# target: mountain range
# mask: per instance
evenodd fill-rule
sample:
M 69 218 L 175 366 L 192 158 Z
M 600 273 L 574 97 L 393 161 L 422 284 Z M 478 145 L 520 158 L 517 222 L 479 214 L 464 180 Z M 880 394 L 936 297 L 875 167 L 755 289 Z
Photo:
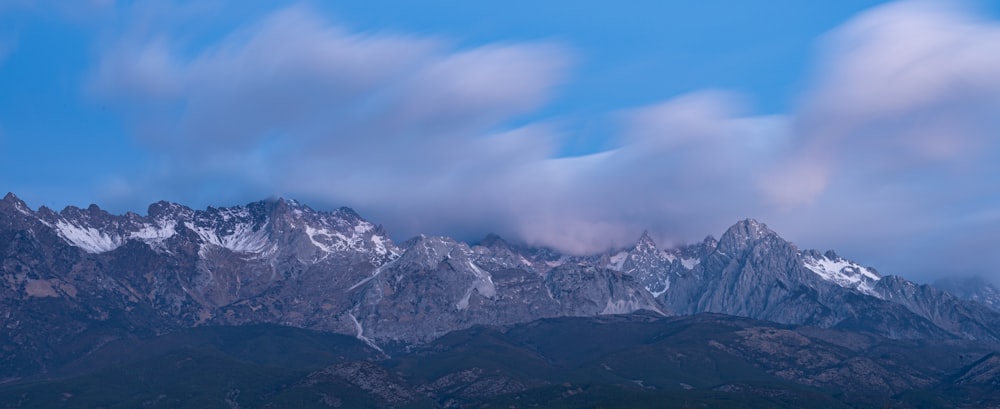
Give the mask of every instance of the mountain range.
M 97 207 L 33 210 L 11 193 L 0 200 L 0 316 L 5 330 L 0 334 L 0 381 L 8 384 L 43 378 L 118 341 L 164 336 L 198 327 L 227 327 L 269 324 L 351 336 L 383 359 L 401 356 L 452 334 L 482 326 L 510 328 L 545 319 L 642 314 L 662 319 L 708 313 L 803 327 L 846 332 L 902 342 L 960 343 L 988 349 L 1000 345 L 1000 317 L 995 300 L 982 297 L 1000 293 L 987 284 L 942 289 L 886 275 L 834 253 L 799 248 L 754 219 L 738 221 L 717 239 L 662 249 L 645 233 L 631 247 L 583 256 L 512 243 L 492 234 L 472 245 L 446 237 L 420 236 L 396 244 L 383 229 L 345 207 L 326 213 L 288 199 L 264 200 L 241 206 L 195 210 L 172 202 L 150 204 L 147 214 L 113 215 Z

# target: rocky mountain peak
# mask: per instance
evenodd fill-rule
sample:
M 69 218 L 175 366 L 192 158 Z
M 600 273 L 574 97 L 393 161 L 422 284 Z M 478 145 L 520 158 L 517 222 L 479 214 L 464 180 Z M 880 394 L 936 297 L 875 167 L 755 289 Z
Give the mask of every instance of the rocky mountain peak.
M 23 204 L 25 203 L 13 193 L 12 192 L 8 192 L 1 201 L 8 203 L 14 204 L 18 203 Z
M 644 251 L 655 251 L 657 247 L 654 241 L 647 230 L 642 233 L 635 247 L 637 250 Z
M 418 236 L 406 241 L 404 245 L 405 250 L 400 257 L 400 264 L 411 264 L 428 268 L 432 268 L 436 266 L 441 262 L 453 256 L 464 256 L 469 249 L 464 243 L 459 243 L 452 239 L 447 237 L 437 236 L 427 236 L 422 234 Z M 459 251 L 460 254 L 454 253 L 456 249 L 465 251 Z
M 29 214 L 32 212 L 28 207 L 25 202 L 12 193 L 8 192 L 0 202 L 0 203 L 16 210 L 22 213 Z
M 60 213 L 60 215 L 66 218 L 78 219 L 79 218 L 85 218 L 89 219 L 98 218 L 109 215 L 109 214 L 101 209 L 96 204 L 92 204 L 85 209 L 82 209 L 75 206 L 66 206 Z
M 655 297 L 663 294 L 670 286 L 670 279 L 674 271 L 674 262 L 678 261 L 677 256 L 657 249 L 655 242 L 647 231 L 642 234 L 637 243 L 632 249 L 616 253 L 608 258 L 608 268 L 615 271 L 619 271 L 636 279 L 639 285 Z
M 277 198 L 271 198 L 248 204 L 248 207 L 253 208 L 259 208 L 263 212 L 269 215 L 274 216 L 299 212 L 306 212 L 313 213 L 312 209 L 294 200 L 279 197 Z
M 175 218 L 179 218 L 179 215 L 184 214 L 189 214 L 193 212 L 190 208 L 179 204 L 165 201 L 159 201 L 148 206 L 147 211 L 147 216 L 154 219 Z
M 761 223 L 754 219 L 750 218 L 738 222 L 729 228 L 718 241 L 718 248 L 722 251 L 728 253 L 733 253 L 742 251 L 750 247 L 755 243 L 763 239 L 770 237 L 779 237 L 776 233 L 768 228 L 765 224 Z
M 353 209 L 349 207 L 340 207 L 334 211 L 337 216 L 353 220 L 363 220 L 363 218 Z
M 43 218 L 52 217 L 58 217 L 58 213 L 56 212 L 52 209 L 44 205 L 40 205 L 36 213 L 41 217 Z
M 510 248 L 510 245 L 500 236 L 494 233 L 490 233 L 477 243 L 480 246 L 491 248 Z
M 274 201 L 279 205 L 292 208 L 297 208 L 304 207 L 306 206 L 293 199 L 289 199 L 284 197 L 279 197 Z

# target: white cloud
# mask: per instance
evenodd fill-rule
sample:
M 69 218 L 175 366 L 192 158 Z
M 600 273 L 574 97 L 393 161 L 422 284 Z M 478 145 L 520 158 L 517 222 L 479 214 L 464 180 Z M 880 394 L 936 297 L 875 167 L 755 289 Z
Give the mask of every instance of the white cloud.
M 914 271 L 895 271 L 902 274 L 927 273 L 929 269 L 941 274 L 950 268 L 988 273 L 1000 258 L 983 254 L 946 251 L 949 242 L 963 241 L 973 237 L 990 242 L 962 221 L 968 215 L 1000 206 L 1000 189 L 995 181 L 1000 169 L 995 159 L 1000 155 L 1000 75 L 1000 23 L 981 18 L 965 3 L 908 1 L 890 4 L 867 11 L 830 33 L 823 42 L 813 90 L 805 95 L 801 110 L 795 114 L 795 147 L 758 181 L 770 202 L 783 209 L 774 218 L 805 241 L 849 248 L 872 259 L 891 260 L 890 264 Z M 975 269 L 957 259 L 978 259 Z
M 243 189 L 256 194 L 283 193 L 317 198 L 325 201 L 370 206 L 377 213 L 390 203 L 407 203 L 419 217 L 421 210 L 461 216 L 461 212 L 443 210 L 441 203 L 467 187 L 470 194 L 452 198 L 477 216 L 490 204 L 477 186 L 496 186 L 518 164 L 549 157 L 555 150 L 554 132 L 543 124 L 505 130 L 499 125 L 541 107 L 564 77 L 571 56 L 564 48 L 550 44 L 497 44 L 468 49 L 451 49 L 441 39 L 384 33 L 353 33 L 326 21 L 307 8 L 295 7 L 275 13 L 187 57 L 172 47 L 169 32 L 125 38 L 105 53 L 93 76 L 92 92 L 119 102 L 142 140 L 162 155 L 161 170 L 154 174 L 151 189 L 173 185 L 182 196 L 206 184 L 189 182 L 215 178 L 231 180 L 230 189 Z M 398 220 L 422 228 L 439 219 L 417 217 L 419 221 Z
M 351 205 L 400 236 L 422 232 L 472 238 L 490 231 L 579 253 L 630 243 L 646 228 L 665 241 L 697 238 L 744 217 L 758 217 L 793 238 L 873 259 L 890 260 L 899 267 L 920 263 L 874 253 L 873 247 L 903 254 L 928 253 L 918 237 L 945 236 L 936 242 L 959 243 L 957 223 L 999 206 L 997 130 L 1000 125 L 1000 37 L 998 23 L 977 18 L 972 11 L 941 3 L 904 2 L 876 8 L 851 20 L 824 39 L 813 87 L 803 96 L 801 108 L 784 116 L 754 117 L 739 95 L 718 91 L 697 92 L 622 113 L 621 147 L 590 156 L 557 158 L 561 128 L 552 124 L 507 125 L 544 105 L 565 79 L 572 57 L 564 46 L 542 43 L 493 44 L 458 50 L 440 38 L 384 33 L 353 33 L 302 7 L 282 10 L 205 47 L 180 46 L 169 27 L 126 36 L 105 52 L 93 75 L 93 92 L 115 101 L 159 159 L 148 175 L 131 176 L 132 187 L 116 182 L 114 191 L 187 200 L 209 196 L 221 204 L 279 193 L 326 205 Z M 930 264 L 943 267 L 948 261 L 940 257 Z
M 786 165 L 775 170 L 775 183 L 766 187 L 776 202 L 788 204 L 810 203 L 823 193 L 831 179 L 851 170 L 844 168 L 863 169 L 865 174 L 912 171 L 916 168 L 964 161 L 979 150 L 995 148 L 995 119 L 1000 109 L 1000 24 L 982 19 L 956 3 L 910 1 L 891 4 L 866 12 L 829 34 L 825 40 L 814 90 L 806 96 L 802 109 L 796 116 L 797 130 L 803 145 Z

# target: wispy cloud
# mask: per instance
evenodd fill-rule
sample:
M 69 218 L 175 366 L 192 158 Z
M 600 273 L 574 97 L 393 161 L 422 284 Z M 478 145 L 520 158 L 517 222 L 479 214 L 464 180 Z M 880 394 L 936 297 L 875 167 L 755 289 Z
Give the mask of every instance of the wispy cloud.
M 1000 92 L 1000 42 L 1000 25 L 977 18 L 972 12 L 953 3 L 923 2 L 904 2 L 881 7 L 863 14 L 834 31 L 825 40 L 817 74 L 817 86 L 806 97 L 801 111 L 796 114 L 796 129 L 801 147 L 788 165 L 778 168 L 777 172 L 787 176 L 773 178 L 777 183 L 767 186 L 775 201 L 786 204 L 813 201 L 827 190 L 808 186 L 826 186 L 846 173 L 862 174 L 866 177 L 901 175 L 929 166 L 946 166 L 966 161 L 978 152 L 995 147 L 995 121 Z
M 563 81 L 571 57 L 567 49 L 551 44 L 493 44 L 470 49 L 453 49 L 442 39 L 386 33 L 352 33 L 323 19 L 309 8 L 293 7 L 274 14 L 186 57 L 172 47 L 169 31 L 139 39 L 127 37 L 108 50 L 94 72 L 92 91 L 120 103 L 142 141 L 161 154 L 161 165 L 153 182 L 187 192 L 215 184 L 189 183 L 217 177 L 239 191 L 300 195 L 376 209 L 405 202 L 416 211 L 425 208 L 446 213 L 447 197 L 459 194 L 463 187 L 475 188 L 457 206 L 473 204 L 478 192 L 525 162 L 545 159 L 553 153 L 555 135 L 540 124 L 516 130 L 500 125 L 538 108 L 552 96 L 553 88 Z M 427 222 L 405 222 L 417 229 L 439 220 L 428 216 Z
M 1000 207 L 1000 186 L 995 183 L 1000 167 L 995 159 L 1000 155 L 1000 78 L 993 73 L 1000 72 L 1000 23 L 980 17 L 969 5 L 959 2 L 913 2 L 890 4 L 865 12 L 830 33 L 823 41 L 813 89 L 805 95 L 801 109 L 795 115 L 795 148 L 760 181 L 772 202 L 791 207 L 786 218 L 805 236 L 843 243 L 874 259 L 889 260 L 908 269 L 899 274 L 939 274 L 951 271 L 999 274 L 994 267 L 1000 258 L 976 252 L 959 244 L 971 240 L 991 242 L 997 238 L 962 222 L 970 214 Z M 1000 226 L 995 220 L 987 223 L 994 229 Z
M 90 91 L 117 103 L 138 137 L 160 159 L 147 174 L 115 179 L 115 191 L 154 200 L 165 194 L 180 199 L 210 195 L 227 202 L 283 193 L 313 202 L 356 206 L 400 236 L 421 232 L 452 234 L 466 239 L 490 231 L 571 251 L 586 252 L 631 242 L 643 229 L 651 229 L 664 240 L 691 239 L 743 217 L 756 216 L 805 243 L 829 244 L 869 260 L 893 259 L 903 274 L 928 273 L 920 264 L 943 267 L 953 258 L 967 257 L 960 244 L 974 238 L 989 241 L 1000 220 L 977 218 L 995 229 L 958 229 L 971 214 L 987 214 L 1000 206 L 1000 192 L 996 184 L 1000 98 L 1000 24 L 978 17 L 974 10 L 942 3 L 901 2 L 866 11 L 827 35 L 821 43 L 812 85 L 796 110 L 780 116 L 757 117 L 739 95 L 713 90 L 695 92 L 654 105 L 620 111 L 620 148 L 584 157 L 558 158 L 562 130 L 555 123 L 512 124 L 546 104 L 569 78 L 573 57 L 568 47 L 549 43 L 509 43 L 458 49 L 442 38 L 383 32 L 353 32 L 302 6 L 281 10 L 203 47 L 181 44 L 174 26 L 124 35 L 105 50 L 93 73 Z M 984 272 L 1000 258 L 981 255 L 957 269 Z M 929 242 L 941 248 L 940 255 L 926 255 Z M 923 254 L 919 263 L 903 259 L 916 252 Z

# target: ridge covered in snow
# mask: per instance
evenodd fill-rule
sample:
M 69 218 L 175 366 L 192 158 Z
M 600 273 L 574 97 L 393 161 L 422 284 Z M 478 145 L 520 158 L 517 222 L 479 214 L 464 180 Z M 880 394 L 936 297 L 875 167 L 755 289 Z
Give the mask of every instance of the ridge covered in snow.
M 874 284 L 882 278 L 875 272 L 854 262 L 832 255 L 824 255 L 822 256 L 804 256 L 803 261 L 805 267 L 825 280 L 846 288 L 850 288 L 871 296 L 878 296 L 874 289 Z
M 77 225 L 65 220 L 60 220 L 56 222 L 55 227 L 59 235 L 65 239 L 68 243 L 80 248 L 89 253 L 101 253 L 113 250 L 121 246 L 124 243 L 121 237 L 109 235 L 92 227 Z
M 131 213 L 124 215 L 114 215 L 93 206 L 87 209 L 79 209 L 71 206 L 59 213 L 44 208 L 35 213 L 22 204 L 14 207 L 19 211 L 51 228 L 67 243 L 88 253 L 99 254 L 115 250 L 132 240 L 142 242 L 159 251 L 167 251 L 165 243 L 178 234 L 179 230 L 189 230 L 199 238 L 203 248 L 215 247 L 238 253 L 259 256 L 274 254 L 279 248 L 279 242 L 288 241 L 280 236 L 287 234 L 304 236 L 318 252 L 326 255 L 348 253 L 371 253 L 373 258 L 388 259 L 398 257 L 399 252 L 393 241 L 375 225 L 363 219 L 351 210 L 344 208 L 331 212 L 315 211 L 294 201 L 279 199 L 278 201 L 256 202 L 243 206 L 194 210 L 174 203 L 160 202 L 150 206 L 149 215 L 144 217 Z M 273 218 L 281 218 L 286 230 L 276 231 Z

